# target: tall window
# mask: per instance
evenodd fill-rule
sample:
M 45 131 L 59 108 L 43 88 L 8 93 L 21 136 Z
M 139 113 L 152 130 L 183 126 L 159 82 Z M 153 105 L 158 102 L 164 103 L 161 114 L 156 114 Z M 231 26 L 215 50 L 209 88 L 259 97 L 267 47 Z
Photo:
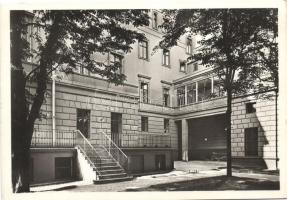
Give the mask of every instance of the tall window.
M 164 133 L 169 133 L 169 119 L 164 119 Z
M 148 117 L 143 117 L 142 115 L 141 120 L 141 131 L 146 132 L 148 132 Z
M 245 156 L 258 156 L 258 128 L 256 127 L 254 128 L 246 128 L 245 131 L 245 139 L 244 137 L 245 145 Z
M 206 100 L 207 99 L 211 97 L 211 79 L 204 79 L 206 80 L 199 81 L 198 84 L 198 101 Z
M 187 104 L 193 103 L 196 102 L 196 83 L 193 83 L 187 86 Z
M 158 27 L 158 14 L 155 12 L 153 12 L 152 19 L 152 27 L 155 29 L 159 28 Z
M 167 66 L 171 65 L 170 64 L 170 51 L 167 49 L 163 49 L 162 60 L 162 65 Z
M 185 104 L 185 88 L 183 85 L 181 88 L 180 86 L 177 90 L 177 102 L 178 106 L 186 105 Z
M 170 97 L 169 90 L 170 92 L 169 88 L 163 88 L 163 102 L 164 106 L 169 106 L 170 104 Z
M 148 90 L 148 83 L 142 82 L 140 84 L 140 98 L 141 102 L 146 103 L 148 103 L 149 99 Z
M 119 68 L 116 70 L 116 73 L 120 73 L 119 74 L 123 73 L 123 69 L 122 62 L 123 57 L 121 55 L 113 53 L 110 53 L 109 58 L 110 65 L 115 65 Z
M 80 130 L 83 135 L 87 138 L 89 138 L 90 121 L 90 110 L 82 109 L 77 109 L 77 129 Z
M 148 42 L 146 41 L 139 41 L 139 58 L 143 59 L 148 60 Z
M 213 86 L 214 84 L 213 89 L 213 93 L 215 97 L 219 97 L 224 95 L 224 91 L 222 82 L 220 81 L 218 77 L 214 77 Z
M 186 53 L 190 55 L 192 54 L 192 41 L 190 37 L 189 36 L 186 40 Z
M 180 61 L 180 72 L 186 72 L 186 61 Z

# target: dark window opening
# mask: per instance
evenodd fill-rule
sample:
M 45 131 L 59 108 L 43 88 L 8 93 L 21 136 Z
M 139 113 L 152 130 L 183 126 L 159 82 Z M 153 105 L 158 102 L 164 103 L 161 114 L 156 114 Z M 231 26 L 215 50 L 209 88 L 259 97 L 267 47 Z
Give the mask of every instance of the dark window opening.
M 122 59 L 123 61 L 123 56 L 113 53 L 110 53 L 109 57 L 110 65 L 113 65 L 117 67 L 117 70 L 115 72 L 119 74 L 122 74 L 123 72 L 123 66 Z
M 55 159 L 55 179 L 68 179 L 72 177 L 72 158 L 70 157 L 58 157 L 56 158 Z
M 162 65 L 167 66 L 171 65 L 170 64 L 170 51 L 167 49 L 163 49 L 162 61 Z
M 194 63 L 194 70 L 192 71 L 197 71 L 198 69 L 198 63 Z
M 168 88 L 164 88 L 163 91 L 163 102 L 164 106 L 169 106 L 170 104 L 170 100 L 169 89 Z
M 155 158 L 155 166 L 156 170 L 166 170 L 166 160 L 165 155 L 156 155 Z
M 251 103 L 246 103 L 246 113 L 255 113 L 256 111 L 255 104 L 257 103 L 253 102 Z
M 148 90 L 148 83 L 141 82 L 140 85 L 140 94 L 141 102 L 146 103 L 148 103 L 149 99 Z
M 258 128 L 256 127 L 254 128 L 246 128 L 245 131 L 245 156 L 258 156 Z
M 147 60 L 148 58 L 148 42 L 146 41 L 140 41 L 139 44 L 139 58 Z
M 180 72 L 186 72 L 186 61 L 180 61 Z
M 142 115 L 141 120 L 141 131 L 146 132 L 148 132 L 148 117 L 143 117 Z
M 181 88 L 180 86 L 177 90 L 177 102 L 178 106 L 186 105 L 185 104 L 185 88 L 183 85 Z
M 186 43 L 186 53 L 190 55 L 191 53 L 192 55 L 192 41 L 190 37 L 188 37 Z
M 164 119 L 164 133 L 169 133 L 169 119 Z
M 158 16 L 156 12 L 153 12 L 152 23 L 152 27 L 155 29 L 159 28 L 158 27 Z
M 90 110 L 82 109 L 77 109 L 77 129 L 87 138 L 89 138 L 90 128 Z
M 196 102 L 196 83 L 193 83 L 187 86 L 187 104 L 194 103 Z

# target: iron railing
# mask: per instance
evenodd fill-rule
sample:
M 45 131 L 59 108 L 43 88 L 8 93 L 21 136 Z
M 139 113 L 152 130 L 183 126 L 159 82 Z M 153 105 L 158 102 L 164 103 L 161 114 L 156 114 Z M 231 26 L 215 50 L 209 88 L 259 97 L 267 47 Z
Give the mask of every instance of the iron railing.
M 31 143 L 32 148 L 33 147 L 60 147 L 67 148 L 71 147 L 72 148 L 75 146 L 76 142 L 76 134 L 74 131 L 68 130 L 57 130 L 56 129 L 55 134 L 53 137 L 53 132 L 49 130 L 41 130 L 35 129 L 33 135 Z
M 171 135 L 167 134 L 160 134 L 144 133 L 140 133 L 138 134 L 124 134 L 120 135 L 121 147 L 126 148 L 170 148 L 171 146 Z
M 104 148 L 114 159 L 116 161 L 126 170 L 128 169 L 128 158 L 127 156 L 112 139 L 108 135 L 103 132 L 102 132 L 98 135 L 100 136 L 99 140 L 95 141 L 97 142 L 92 144 L 94 145 L 98 145 Z
M 76 147 L 78 147 L 88 161 L 96 171 L 97 174 L 101 175 L 101 173 L 99 169 L 98 171 L 98 167 L 101 167 L 101 163 L 102 163 L 101 157 L 93 146 L 87 138 L 78 130 L 74 131 L 76 134 Z M 95 162 L 97 165 L 97 166 L 94 164 Z

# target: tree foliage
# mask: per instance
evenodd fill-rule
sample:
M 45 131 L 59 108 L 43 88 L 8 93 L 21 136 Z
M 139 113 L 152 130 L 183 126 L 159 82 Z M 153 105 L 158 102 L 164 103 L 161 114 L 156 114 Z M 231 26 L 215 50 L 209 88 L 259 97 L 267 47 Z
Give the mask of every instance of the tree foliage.
M 41 116 L 40 109 L 45 99 L 45 95 L 47 91 L 47 84 L 50 79 L 51 73 L 55 68 L 70 74 L 74 68 L 81 67 L 100 75 L 107 80 L 120 85 L 125 80 L 125 76 L 116 72 L 121 64 L 117 62 L 113 64 L 107 63 L 101 63 L 94 59 L 93 53 L 98 52 L 103 53 L 107 53 L 111 51 L 119 51 L 125 54 L 131 50 L 131 46 L 136 40 L 140 40 L 145 38 L 144 34 L 137 32 L 136 27 L 149 24 L 149 19 L 147 10 L 37 10 L 32 13 L 25 11 L 15 10 L 10 12 L 11 26 L 10 30 L 11 36 L 11 94 L 12 116 L 12 176 L 14 192 L 25 192 L 29 191 L 29 173 L 30 145 L 34 127 L 35 120 Z M 34 57 L 36 64 L 31 71 L 26 71 L 23 63 L 30 57 Z M 28 81 L 36 82 L 36 92 L 32 95 L 27 92 L 26 88 Z M 34 31 L 28 38 L 27 36 L 29 27 L 33 26 Z M 32 51 L 30 50 L 31 41 L 35 41 L 36 45 Z
M 212 67 L 214 71 L 222 82 L 223 87 L 226 92 L 227 96 L 226 127 L 227 143 L 227 175 L 232 176 L 231 163 L 231 125 L 232 99 L 234 95 L 248 92 L 265 91 L 278 86 L 278 45 L 276 40 L 278 36 L 277 9 L 197 9 L 193 10 L 167 10 L 163 11 L 165 14 L 164 21 L 161 26 L 166 30 L 166 34 L 158 47 L 167 48 L 177 45 L 178 40 L 185 35 L 199 36 L 198 45 L 194 53 L 191 57 L 192 61 L 207 67 Z

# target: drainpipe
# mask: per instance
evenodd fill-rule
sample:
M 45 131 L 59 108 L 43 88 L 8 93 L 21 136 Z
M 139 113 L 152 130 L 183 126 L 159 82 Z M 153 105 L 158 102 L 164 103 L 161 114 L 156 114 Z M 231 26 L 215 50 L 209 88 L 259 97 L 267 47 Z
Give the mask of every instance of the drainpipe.
M 56 143 L 56 123 L 55 118 L 56 120 L 55 115 L 55 89 L 56 85 L 55 84 L 55 71 L 52 71 L 52 143 L 54 147 Z

